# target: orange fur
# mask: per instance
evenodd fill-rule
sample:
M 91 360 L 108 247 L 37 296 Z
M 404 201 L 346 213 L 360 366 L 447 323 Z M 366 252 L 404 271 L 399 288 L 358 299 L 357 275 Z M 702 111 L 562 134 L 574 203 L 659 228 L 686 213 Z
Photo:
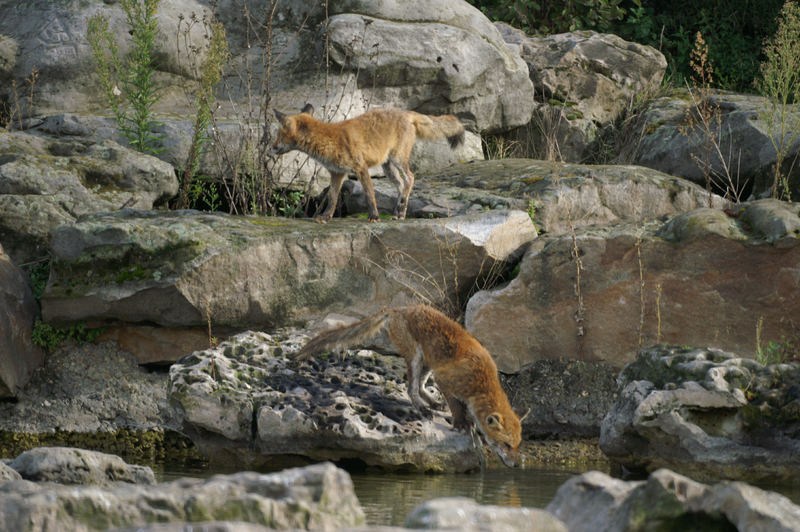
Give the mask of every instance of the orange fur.
M 464 141 L 464 128 L 454 115 L 430 116 L 414 112 L 395 109 L 375 109 L 352 119 L 336 123 L 326 123 L 313 118 L 313 106 L 307 104 L 300 114 L 289 116 L 275 112 L 281 126 L 271 151 L 275 154 L 282 154 L 295 149 L 303 151 L 328 169 L 331 175 L 328 207 L 315 221 L 328 222 L 334 213 L 343 180 L 348 173 L 355 173 L 363 186 L 367 198 L 369 221 L 378 221 L 378 213 L 372 181 L 369 175 L 369 168 L 382 165 L 386 175 L 395 185 L 398 190 L 398 198 L 393 217 L 397 219 L 405 218 L 409 196 L 414 183 L 414 177 L 409 166 L 410 153 L 417 137 L 427 140 L 447 138 L 453 149 Z
M 476 428 L 486 442 L 508 467 L 518 466 L 518 448 L 521 441 L 521 419 L 513 410 L 500 384 L 496 365 L 486 349 L 460 325 L 433 308 L 423 305 L 415 305 L 384 310 L 354 324 L 326 331 L 311 340 L 295 356 L 301 360 L 325 350 L 335 349 L 342 350 L 374 337 L 385 327 L 388 331 L 389 337 L 407 364 L 408 391 L 412 404 L 423 413 L 429 413 L 429 407 L 436 403 L 424 388 L 425 381 L 431 372 L 451 411 L 454 429 Z

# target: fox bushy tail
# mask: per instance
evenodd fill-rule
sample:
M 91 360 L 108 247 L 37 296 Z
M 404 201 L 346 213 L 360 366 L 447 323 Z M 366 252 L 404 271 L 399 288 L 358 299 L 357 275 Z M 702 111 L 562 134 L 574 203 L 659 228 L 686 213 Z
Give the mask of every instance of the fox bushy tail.
M 355 323 L 326 331 L 313 338 L 299 351 L 293 356 L 298 359 L 303 360 L 324 351 L 335 351 L 340 352 L 350 347 L 377 336 L 386 323 L 391 317 L 392 309 L 386 309 Z
M 442 115 L 434 116 L 417 113 L 412 113 L 412 121 L 416 130 L 417 136 L 422 139 L 431 140 L 446 138 L 453 149 L 464 143 L 465 135 L 465 130 L 463 126 L 456 116 L 452 115 Z

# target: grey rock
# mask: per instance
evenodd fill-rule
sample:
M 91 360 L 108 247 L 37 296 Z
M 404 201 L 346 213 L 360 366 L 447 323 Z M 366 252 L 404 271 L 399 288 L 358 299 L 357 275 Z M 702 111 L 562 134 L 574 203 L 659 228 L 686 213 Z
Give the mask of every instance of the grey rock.
M 58 225 L 69 223 L 86 214 L 118 210 L 124 206 L 148 209 L 161 205 L 177 193 L 177 180 L 172 166 L 154 157 L 132 151 L 110 140 L 97 143 L 83 139 L 38 136 L 15 132 L 8 132 L 0 136 L 0 204 L 3 208 L 0 217 L 0 240 L 15 261 L 24 262 L 45 256 L 51 231 Z M 60 125 L 54 126 L 63 129 L 77 127 L 68 115 L 62 115 Z
M 479 505 L 472 499 L 460 497 L 434 499 L 426 502 L 416 508 L 409 514 L 405 526 L 411 529 L 448 530 L 467 532 L 520 532 L 534 530 L 544 532 L 565 532 L 569 529 L 549 512 L 543 510 L 528 508 L 514 508 L 484 505 Z
M 43 365 L 45 357 L 44 351 L 32 342 L 31 334 L 33 329 L 34 321 L 38 314 L 38 309 L 26 275 L 15 265 L 0 244 L 0 397 L 14 397 L 28 381 L 34 371 Z
M 516 209 L 528 211 L 539 231 L 552 235 L 569 233 L 569 227 L 578 228 L 597 225 L 643 222 L 677 214 L 711 204 L 718 209 L 728 203 L 691 182 L 642 167 L 564 164 L 528 159 L 503 159 L 456 165 L 419 176 L 409 202 L 409 216 L 422 218 L 451 216 L 490 210 Z M 348 212 L 363 212 L 366 205 L 362 187 L 356 181 L 347 181 L 343 188 L 343 202 Z M 390 212 L 397 199 L 392 184 L 376 179 L 375 188 L 379 209 Z
M 800 508 L 780 494 L 759 489 L 740 482 L 723 481 L 709 486 L 695 481 L 666 469 L 661 469 L 652 473 L 646 481 L 620 481 L 596 470 L 574 477 L 561 486 L 547 510 L 564 522 L 570 531 L 627 531 L 674 527 L 684 530 L 689 522 L 693 529 L 734 529 L 742 532 L 756 530 L 781 532 L 795 530 L 800 526 Z
M 773 170 L 777 157 L 770 135 L 777 136 L 777 131 L 769 126 L 764 113 L 769 109 L 770 103 L 761 96 L 735 94 L 724 92 L 711 92 L 710 101 L 719 111 L 719 123 L 713 122 L 711 128 L 720 152 L 712 148 L 706 168 L 705 136 L 700 129 L 686 129 L 687 117 L 693 110 L 694 103 L 686 93 L 660 98 L 650 105 L 645 115 L 643 131 L 647 132 L 641 140 L 636 163 L 691 180 L 705 186 L 706 174 L 710 174 L 715 183 L 723 189 L 727 188 L 747 193 L 750 189 L 756 198 L 768 193 L 773 183 Z M 791 162 L 800 151 L 800 136 L 789 140 L 782 164 L 790 182 L 797 183 L 800 171 L 796 164 L 790 173 Z M 786 127 L 797 129 L 800 119 L 800 104 L 789 107 Z M 791 194 L 797 195 L 796 185 Z
M 26 480 L 41 482 L 45 481 L 66 484 L 109 486 L 119 482 L 150 485 L 155 484 L 155 477 L 150 467 L 127 464 L 119 456 L 84 449 L 60 447 L 39 447 L 23 452 L 8 464 Z
M 536 234 L 528 215 L 517 211 L 492 212 L 446 220 L 410 220 L 403 223 L 366 223 L 361 220 L 336 220 L 324 226 L 307 221 L 282 218 L 239 217 L 183 211 L 164 213 L 125 210 L 112 215 L 97 215 L 55 230 L 52 245 L 55 260 L 51 268 L 51 278 L 41 302 L 45 321 L 68 322 L 91 319 L 154 323 L 164 326 L 206 326 L 209 320 L 216 326 L 268 328 L 321 318 L 332 311 L 357 316 L 374 312 L 383 306 L 421 298 L 444 304 L 461 299 L 476 281 L 514 258 Z M 442 252 L 451 258 L 441 262 Z
M 159 523 L 201 523 L 226 520 L 256 524 L 272 529 L 333 530 L 364 523 L 364 514 L 355 496 L 352 483 L 347 473 L 328 463 L 269 474 L 245 472 L 229 475 L 218 475 L 208 479 L 184 479 L 152 486 L 120 485 L 109 488 L 38 485 L 24 480 L 0 484 L 0 525 L 6 530 L 48 531 L 73 530 L 77 532 L 100 531 Z
M 796 395 L 800 380 L 800 364 L 765 366 L 717 349 L 688 349 L 660 346 L 642 350 L 635 361 L 624 368 L 618 378 L 623 391 L 601 425 L 600 448 L 612 459 L 630 468 L 653 470 L 665 467 L 699 478 L 726 478 L 753 481 L 768 479 L 794 478 L 800 450 L 799 427 L 794 415 L 799 410 Z
M 528 125 L 516 131 L 511 135 L 542 159 L 581 162 L 587 159 L 600 127 L 613 123 L 636 98 L 653 91 L 659 87 L 667 66 L 665 57 L 654 48 L 623 40 L 617 36 L 589 31 L 579 31 L 542 37 L 527 36 L 521 31 L 498 21 L 496 26 L 509 46 L 519 53 L 528 66 L 533 84 L 537 91 L 538 104 Z
M 362 351 L 339 360 L 326 357 L 305 363 L 294 362 L 289 355 L 304 343 L 304 336 L 292 336 L 282 339 L 262 333 L 249 332 L 238 335 L 212 349 L 196 352 L 181 359 L 170 367 L 169 397 L 183 421 L 183 429 L 212 461 L 227 464 L 275 465 L 299 457 L 311 460 L 333 460 L 356 459 L 367 465 L 392 470 L 439 471 L 464 471 L 478 467 L 478 459 L 469 436 L 453 431 L 443 412 L 438 412 L 432 420 L 420 417 L 412 407 L 407 397 L 403 359 Z
M 800 236 L 797 232 L 800 210 L 798 204 L 759 199 L 726 211 L 700 207 L 662 222 L 576 229 L 575 234 L 554 235 L 534 241 L 521 261 L 519 274 L 504 287 L 476 293 L 468 302 L 465 321 L 467 329 L 496 357 L 500 370 L 514 372 L 529 361 L 546 358 L 572 358 L 588 361 L 604 360 L 618 368 L 633 360 L 640 346 L 662 342 L 691 345 L 715 345 L 725 350 L 754 354 L 755 327 L 761 319 L 764 342 L 778 340 L 787 332 L 787 316 L 800 315 L 800 283 L 793 273 L 800 258 Z M 583 308 L 579 313 L 576 286 L 580 288 Z M 580 254 L 580 266 L 574 255 L 576 248 Z M 639 207 L 634 203 L 629 210 L 635 212 Z M 583 189 L 578 197 L 591 192 Z M 572 220 L 580 219 L 573 210 Z
M 15 470 L 8 465 L 5 461 L 0 461 L 0 483 L 22 479 L 21 475 Z

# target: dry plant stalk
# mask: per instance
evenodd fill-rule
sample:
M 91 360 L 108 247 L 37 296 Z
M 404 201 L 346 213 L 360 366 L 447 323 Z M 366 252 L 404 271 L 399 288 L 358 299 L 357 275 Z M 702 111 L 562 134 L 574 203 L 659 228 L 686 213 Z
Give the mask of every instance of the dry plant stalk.
M 687 86 L 692 105 L 687 111 L 685 124 L 679 127 L 679 131 L 691 141 L 699 136 L 699 142 L 695 140 L 695 145 L 700 144 L 700 154 L 692 153 L 691 157 L 703 174 L 708 194 L 708 206 L 712 207 L 712 185 L 723 191 L 725 197 L 738 203 L 742 201 L 742 196 L 745 183 L 741 183 L 739 173 L 740 163 L 737 162 L 735 176 L 732 168 L 733 154 L 732 139 L 729 143 L 728 154 L 724 154 L 722 146 L 723 140 L 722 115 L 718 104 L 713 101 L 711 86 L 713 82 L 714 69 L 708 58 L 708 46 L 698 30 L 695 39 L 695 43 L 690 55 L 690 63 L 693 71 L 692 86 Z M 737 157 L 741 159 L 741 149 Z M 717 164 L 721 166 L 721 170 L 717 170 Z

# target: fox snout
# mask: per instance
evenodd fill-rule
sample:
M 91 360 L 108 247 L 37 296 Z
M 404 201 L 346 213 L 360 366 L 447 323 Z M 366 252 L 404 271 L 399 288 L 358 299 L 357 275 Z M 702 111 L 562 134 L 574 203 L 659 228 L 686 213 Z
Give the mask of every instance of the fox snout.
M 505 443 L 501 443 L 498 445 L 490 445 L 495 453 L 508 468 L 517 468 L 520 464 L 520 460 L 518 450 Z
M 268 150 L 269 155 L 276 156 L 282 155 L 291 151 L 291 147 L 288 146 L 278 141 L 276 141 Z

